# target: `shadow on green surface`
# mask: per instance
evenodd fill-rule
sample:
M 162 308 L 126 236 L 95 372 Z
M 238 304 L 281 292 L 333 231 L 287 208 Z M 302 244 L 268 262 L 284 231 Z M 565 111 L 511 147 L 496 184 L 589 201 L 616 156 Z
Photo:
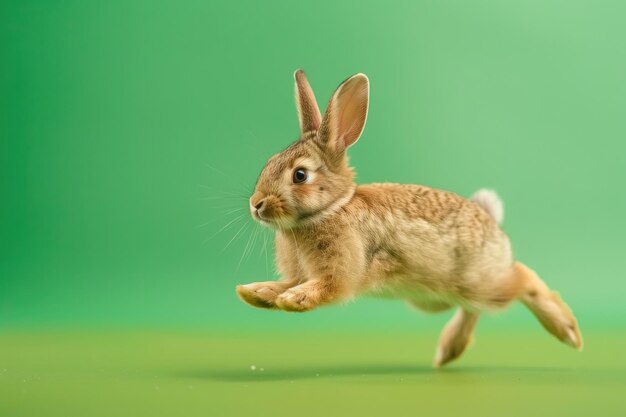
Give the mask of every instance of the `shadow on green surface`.
M 432 373 L 434 370 L 430 367 L 411 365 L 377 364 L 358 364 L 356 365 L 336 366 L 332 367 L 324 366 L 316 367 L 281 369 L 268 369 L 258 368 L 254 371 L 250 369 L 194 370 L 179 374 L 179 376 L 201 379 L 210 379 L 224 381 L 274 381 L 303 379 L 324 378 L 346 376 L 350 376 L 420 374 Z
M 449 375 L 468 376 L 489 375 L 534 376 L 551 377 L 558 379 L 575 374 L 575 370 L 559 368 L 541 367 L 532 368 L 528 367 L 500 367 L 496 366 L 466 367 L 453 367 L 438 369 L 427 366 L 399 364 L 355 364 L 342 366 L 341 365 L 330 367 L 326 366 L 285 369 L 268 369 L 260 368 L 205 370 L 189 370 L 174 374 L 184 378 L 216 380 L 225 382 L 274 381 L 312 379 L 354 376 L 358 377 L 379 376 L 404 376 L 408 377 L 420 375 L 425 376 Z

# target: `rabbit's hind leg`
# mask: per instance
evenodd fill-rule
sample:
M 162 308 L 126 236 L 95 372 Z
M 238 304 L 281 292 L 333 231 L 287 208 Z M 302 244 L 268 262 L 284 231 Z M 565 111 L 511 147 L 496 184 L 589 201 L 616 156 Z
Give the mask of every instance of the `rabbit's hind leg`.
M 440 367 L 458 358 L 465 350 L 472 340 L 473 336 L 473 332 L 479 317 L 477 313 L 471 312 L 460 307 L 452 318 L 448 322 L 445 326 L 440 336 L 436 353 L 433 365 L 436 367 Z
M 547 286 L 533 270 L 518 261 L 514 266 L 515 275 L 521 287 L 521 291 L 519 297 L 520 301 L 530 309 L 546 330 L 563 342 L 579 350 L 582 350 L 583 340 L 576 319 L 571 310 L 561 298 L 558 293 L 551 290 Z

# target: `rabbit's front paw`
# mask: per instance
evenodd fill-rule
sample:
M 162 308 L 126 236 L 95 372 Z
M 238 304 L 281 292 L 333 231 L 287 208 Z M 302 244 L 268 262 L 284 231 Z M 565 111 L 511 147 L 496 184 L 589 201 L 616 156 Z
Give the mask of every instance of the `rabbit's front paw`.
M 262 308 L 276 308 L 275 301 L 280 292 L 280 288 L 276 288 L 271 281 L 267 283 L 255 283 L 244 285 L 238 285 L 236 289 L 238 295 L 243 301 L 255 307 Z
M 311 310 L 319 305 L 319 301 L 313 292 L 300 288 L 292 288 L 283 293 L 276 298 L 275 303 L 277 307 L 283 310 L 293 312 L 303 312 Z

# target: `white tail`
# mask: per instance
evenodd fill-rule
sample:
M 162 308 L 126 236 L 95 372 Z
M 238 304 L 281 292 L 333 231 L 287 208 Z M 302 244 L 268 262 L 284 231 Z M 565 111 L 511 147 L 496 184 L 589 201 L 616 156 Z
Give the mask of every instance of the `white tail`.
M 498 196 L 495 191 L 488 189 L 480 189 L 472 196 L 470 200 L 474 202 L 483 208 L 498 224 L 502 223 L 504 216 L 504 211 L 503 204 L 501 200 Z

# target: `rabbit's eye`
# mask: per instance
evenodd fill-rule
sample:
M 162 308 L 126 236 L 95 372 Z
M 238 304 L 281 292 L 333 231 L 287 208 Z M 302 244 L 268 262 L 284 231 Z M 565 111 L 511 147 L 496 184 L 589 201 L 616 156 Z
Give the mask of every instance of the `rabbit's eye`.
M 302 183 L 307 180 L 307 174 L 306 170 L 302 168 L 299 168 L 294 171 L 293 176 L 293 182 L 297 184 Z

